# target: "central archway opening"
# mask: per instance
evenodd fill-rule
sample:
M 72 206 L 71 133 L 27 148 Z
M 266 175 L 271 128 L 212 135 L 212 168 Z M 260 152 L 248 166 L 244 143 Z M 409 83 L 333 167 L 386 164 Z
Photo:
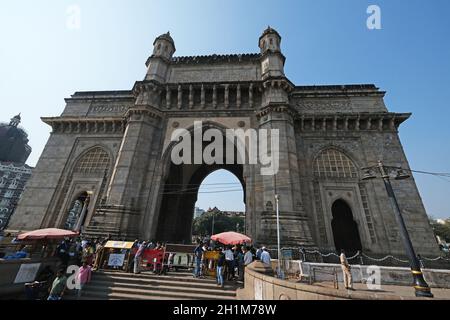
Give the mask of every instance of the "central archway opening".
M 245 183 L 243 177 L 243 165 L 177 165 L 171 164 L 169 177 L 167 178 L 162 196 L 162 200 L 155 240 L 164 242 L 177 243 L 192 243 L 192 230 L 195 208 L 198 199 L 200 187 L 207 176 L 214 172 L 225 170 L 234 176 L 239 181 L 241 186 L 234 185 L 234 189 L 242 190 L 242 197 L 241 202 L 245 202 Z M 217 195 L 222 194 L 226 202 L 225 194 L 229 192 L 218 192 L 231 189 L 218 185 L 213 190 L 211 186 L 204 185 L 203 190 L 207 188 L 210 191 L 202 191 L 201 195 L 206 194 L 203 192 L 213 192 Z M 215 183 L 221 183 L 221 181 L 214 179 Z
M 199 165 L 195 160 L 195 155 L 199 153 L 194 149 L 195 143 L 192 139 L 190 156 L 192 161 L 176 165 L 169 156 L 173 149 L 169 148 L 166 154 L 168 155 L 162 192 L 160 196 L 161 202 L 156 225 L 155 240 L 164 242 L 177 243 L 193 243 L 193 225 L 195 208 L 198 200 L 202 201 L 204 195 L 218 195 L 223 200 L 216 205 L 213 201 L 206 204 L 204 210 L 216 208 L 223 211 L 240 211 L 231 209 L 240 207 L 231 206 L 234 198 L 229 196 L 232 190 L 241 195 L 239 202 L 242 208 L 246 198 L 246 183 L 244 179 L 244 165 L 242 161 L 238 161 L 239 152 L 234 144 L 234 161 L 227 160 L 227 153 L 215 151 L 211 154 L 220 156 L 211 164 L 207 164 L 204 158 Z M 202 126 L 203 133 L 209 129 L 216 129 L 223 139 L 219 140 L 217 145 L 222 147 L 222 151 L 226 150 L 227 139 L 224 128 L 220 128 L 213 124 L 207 123 Z M 225 183 L 223 175 L 229 175 L 234 178 L 230 182 L 231 189 Z M 241 223 L 235 226 L 233 232 L 237 227 L 241 232 L 245 230 L 245 223 Z M 203 153 L 211 143 L 203 141 Z M 195 134 L 183 136 L 183 139 L 191 139 L 195 138 Z M 223 208 L 219 208 L 220 203 L 227 204 Z M 214 231 L 211 224 L 211 231 L 207 235 Z M 185 149 L 180 154 L 184 156 Z M 176 147 L 175 143 L 172 148 Z
M 357 224 L 354 220 L 351 208 L 344 200 L 340 199 L 334 202 L 332 206 L 332 214 L 333 218 L 332 223 L 332 227 L 335 245 L 337 251 L 345 250 L 347 254 L 355 254 L 358 250 L 362 250 L 362 246 Z
M 242 184 L 236 176 L 227 170 L 220 169 L 208 175 L 203 181 L 199 189 L 197 201 L 195 205 L 193 226 L 192 227 L 192 233 L 193 239 L 198 238 L 203 238 L 223 232 L 234 231 L 242 233 L 246 233 L 245 214 L 245 207 L 244 190 Z

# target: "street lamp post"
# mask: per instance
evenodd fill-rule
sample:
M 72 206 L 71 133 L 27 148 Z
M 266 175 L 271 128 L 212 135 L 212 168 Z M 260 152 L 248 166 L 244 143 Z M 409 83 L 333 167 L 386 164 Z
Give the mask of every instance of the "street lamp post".
M 281 267 L 280 263 L 281 255 L 280 236 L 280 228 L 279 209 L 279 195 L 277 194 L 275 195 L 276 205 L 276 209 L 277 229 L 277 243 L 278 257 L 277 262 L 277 273 L 280 278 L 281 276 Z
M 382 161 L 379 161 L 377 166 L 366 168 L 363 169 L 366 171 L 362 180 L 367 180 L 376 178 L 376 175 L 372 174 L 371 170 L 377 168 L 381 175 L 391 203 L 394 210 L 397 222 L 400 228 L 400 231 L 404 246 L 409 259 L 414 282 L 415 295 L 418 297 L 433 297 L 430 288 L 424 279 L 420 264 L 415 252 L 398 203 L 390 181 L 390 177 L 388 172 Z M 401 180 L 411 177 L 406 174 L 399 167 L 397 172 L 396 180 Z
M 211 236 L 215 235 L 214 234 L 214 225 L 215 221 L 214 220 L 215 216 L 213 212 L 212 219 L 212 227 Z

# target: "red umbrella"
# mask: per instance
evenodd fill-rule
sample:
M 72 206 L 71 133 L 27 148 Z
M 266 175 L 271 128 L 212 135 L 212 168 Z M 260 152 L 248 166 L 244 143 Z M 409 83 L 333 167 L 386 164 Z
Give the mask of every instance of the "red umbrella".
M 233 245 L 245 243 L 249 243 L 253 240 L 251 238 L 245 235 L 239 233 L 233 232 L 225 232 L 215 235 L 214 234 L 211 238 L 212 240 L 217 241 L 223 244 L 228 245 Z
M 28 232 L 21 234 L 16 238 L 19 240 L 30 240 L 51 239 L 62 239 L 66 237 L 75 237 L 79 235 L 79 233 L 67 230 L 58 229 L 54 228 L 51 228 L 47 229 L 42 229 Z

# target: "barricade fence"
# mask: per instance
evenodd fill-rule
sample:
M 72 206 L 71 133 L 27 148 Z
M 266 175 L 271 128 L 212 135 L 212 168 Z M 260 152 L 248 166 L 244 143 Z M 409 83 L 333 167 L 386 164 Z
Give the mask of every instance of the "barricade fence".
M 281 249 L 282 255 L 280 260 L 281 270 L 285 278 L 298 278 L 301 273 L 301 266 L 298 265 L 299 261 L 306 262 L 318 262 L 340 264 L 340 255 L 335 252 L 322 252 L 318 250 L 311 250 L 303 248 L 298 248 L 286 247 Z M 358 251 L 357 252 L 346 257 L 349 263 L 355 265 L 373 265 L 397 267 L 407 267 L 410 265 L 410 261 L 404 257 L 398 257 L 391 255 L 376 257 L 370 255 L 364 252 Z M 432 257 L 417 255 L 422 268 L 427 268 L 446 269 L 450 268 L 450 258 L 446 256 Z M 276 259 L 278 251 L 272 248 L 273 249 L 269 249 L 272 257 Z

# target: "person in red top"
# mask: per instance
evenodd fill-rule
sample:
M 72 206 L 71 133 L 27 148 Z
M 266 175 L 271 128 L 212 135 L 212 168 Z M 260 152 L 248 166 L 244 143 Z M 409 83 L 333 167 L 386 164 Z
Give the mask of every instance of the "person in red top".
M 79 285 L 78 294 L 78 298 L 80 298 L 82 293 L 82 289 L 83 289 L 85 285 L 91 281 L 91 276 L 92 270 L 90 266 L 88 265 L 87 261 L 83 261 L 83 265 L 80 267 L 76 278 L 77 282 Z

